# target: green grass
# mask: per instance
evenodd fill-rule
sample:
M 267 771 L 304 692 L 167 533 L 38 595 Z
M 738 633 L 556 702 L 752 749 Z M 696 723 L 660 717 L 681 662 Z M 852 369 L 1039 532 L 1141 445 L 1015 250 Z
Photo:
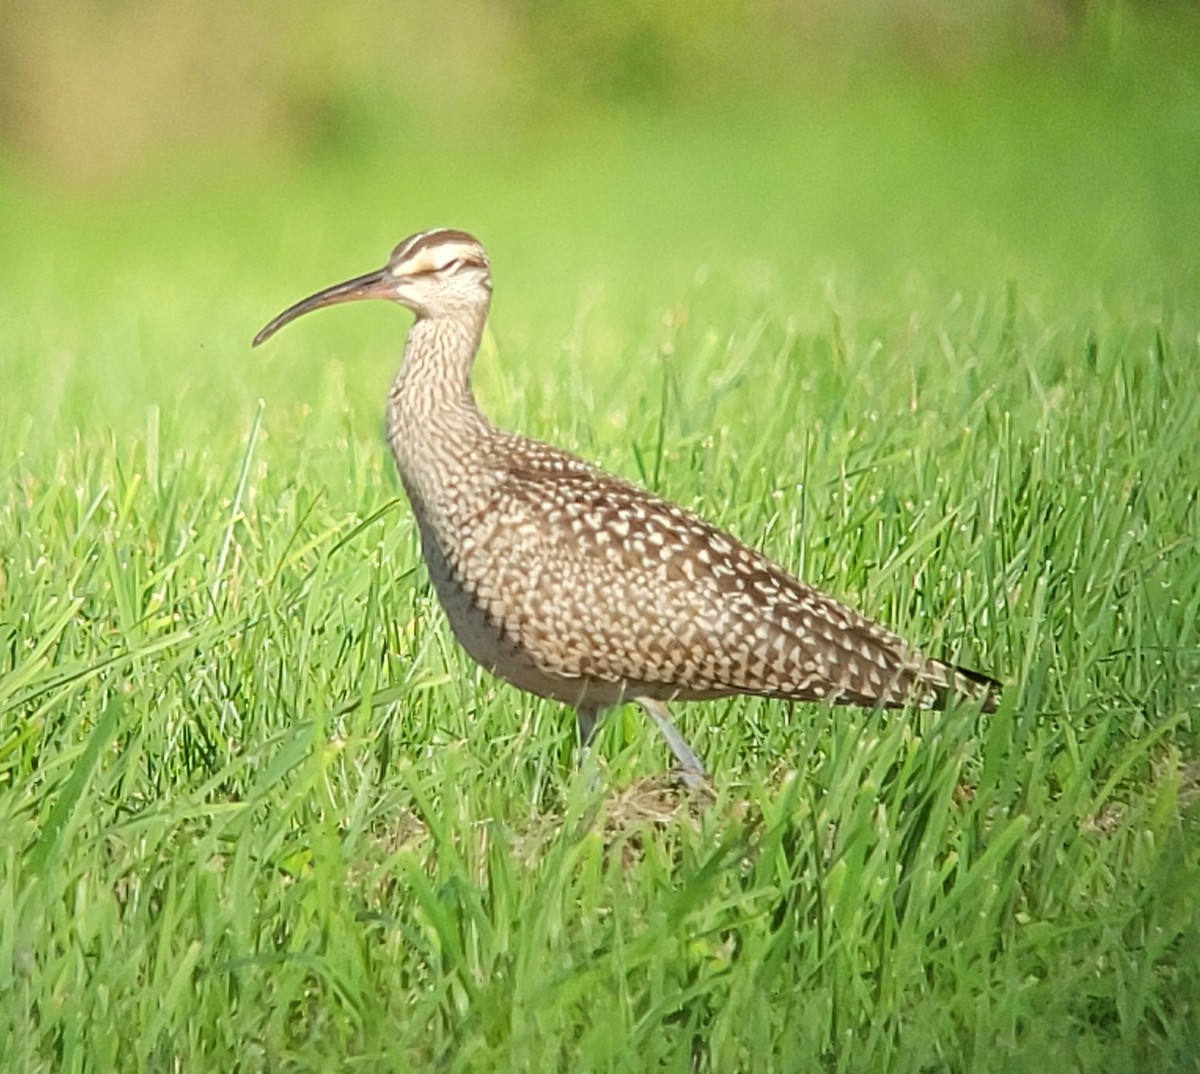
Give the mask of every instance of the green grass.
M 36 195 L 10 179 L 0 330 L 6 392 L 0 439 L 0 1065 L 8 1071 L 496 1070 L 859 1071 L 1194 1070 L 1200 1049 L 1200 858 L 1196 715 L 1200 708 L 1200 382 L 1197 165 L 1195 100 L 1131 98 L 1098 129 L 1069 124 L 1096 88 L 1024 87 L 969 104 L 916 92 L 802 114 L 596 125 L 585 145 L 522 147 L 473 178 L 447 166 L 436 189 L 389 159 L 107 197 Z M 733 700 L 686 708 L 679 720 L 718 778 L 715 804 L 686 804 L 653 783 L 666 752 L 636 711 L 611 713 L 600 740 L 607 775 L 597 793 L 572 773 L 573 718 L 486 678 L 456 648 L 425 581 L 411 520 L 377 432 L 407 316 L 385 308 L 332 311 L 287 330 L 260 356 L 247 341 L 276 310 L 315 287 L 372 267 L 403 234 L 438 221 L 477 229 L 496 261 L 497 310 L 479 369 L 479 397 L 500 423 L 555 440 L 699 510 L 911 638 L 1005 679 L 999 712 L 885 713 Z

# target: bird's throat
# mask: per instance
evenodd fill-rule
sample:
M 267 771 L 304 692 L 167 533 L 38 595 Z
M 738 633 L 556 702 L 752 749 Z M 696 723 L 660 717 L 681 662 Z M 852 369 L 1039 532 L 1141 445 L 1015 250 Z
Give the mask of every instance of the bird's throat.
M 477 318 L 419 319 L 409 332 L 402 364 L 389 393 L 387 411 L 387 438 L 410 494 L 432 474 L 454 471 L 482 448 L 493 428 L 477 407 L 471 388 L 471 371 L 480 342 L 486 310 Z

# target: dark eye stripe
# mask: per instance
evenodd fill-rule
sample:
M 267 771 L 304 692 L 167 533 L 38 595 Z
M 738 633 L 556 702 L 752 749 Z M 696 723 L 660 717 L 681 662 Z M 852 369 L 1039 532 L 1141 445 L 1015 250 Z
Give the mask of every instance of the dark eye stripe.
M 470 254 L 455 258 L 432 270 L 439 274 L 448 274 L 456 272 L 468 267 L 487 271 L 487 264 Z

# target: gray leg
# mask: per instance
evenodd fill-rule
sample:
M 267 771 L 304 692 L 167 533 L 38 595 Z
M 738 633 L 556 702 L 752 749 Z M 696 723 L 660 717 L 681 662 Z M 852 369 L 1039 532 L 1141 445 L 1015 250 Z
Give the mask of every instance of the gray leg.
M 581 707 L 576 710 L 579 729 L 580 744 L 582 751 L 586 754 L 596 729 L 598 709 Z
M 637 703 L 645 710 L 655 723 L 681 767 L 681 777 L 686 786 L 692 789 L 698 789 L 706 786 L 707 778 L 703 764 L 671 721 L 669 710 L 663 702 L 648 698 L 636 698 Z
M 577 716 L 580 742 L 579 765 L 580 770 L 588 764 L 591 751 L 591 743 L 595 734 L 599 709 L 592 707 L 580 707 L 576 710 Z
M 595 734 L 599 710 L 591 707 L 580 707 L 576 710 L 579 730 L 580 744 L 579 762 L 578 766 L 580 771 L 590 768 L 589 788 L 594 792 L 599 789 L 600 779 L 600 770 L 594 762 L 589 764 L 591 760 L 591 742 Z

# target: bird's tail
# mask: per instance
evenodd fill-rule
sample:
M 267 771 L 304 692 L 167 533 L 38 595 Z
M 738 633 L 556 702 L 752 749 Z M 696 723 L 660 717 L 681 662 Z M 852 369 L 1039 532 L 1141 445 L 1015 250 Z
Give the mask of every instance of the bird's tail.
M 954 698 L 980 702 L 983 712 L 993 712 L 997 709 L 1002 692 L 1002 684 L 989 676 L 970 669 L 930 659 L 920 675 L 934 688 L 934 708 L 944 708 Z

